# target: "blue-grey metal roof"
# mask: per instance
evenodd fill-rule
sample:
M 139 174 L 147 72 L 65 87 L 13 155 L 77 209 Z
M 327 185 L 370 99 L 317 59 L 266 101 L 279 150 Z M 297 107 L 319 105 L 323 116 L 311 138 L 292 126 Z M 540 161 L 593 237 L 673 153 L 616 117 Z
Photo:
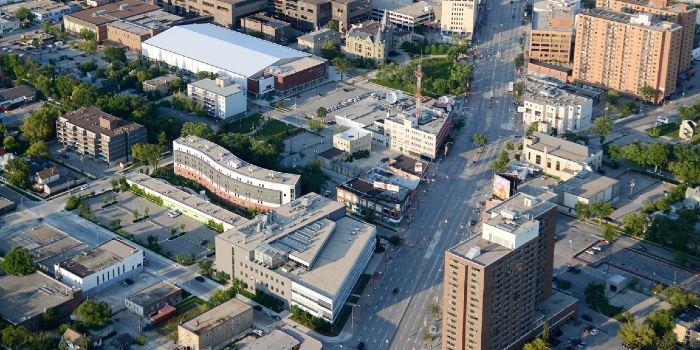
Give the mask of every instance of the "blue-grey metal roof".
M 221 69 L 249 77 L 281 61 L 310 56 L 309 54 L 211 24 L 189 24 L 191 25 L 175 26 L 143 42 L 149 45 L 206 63 Z

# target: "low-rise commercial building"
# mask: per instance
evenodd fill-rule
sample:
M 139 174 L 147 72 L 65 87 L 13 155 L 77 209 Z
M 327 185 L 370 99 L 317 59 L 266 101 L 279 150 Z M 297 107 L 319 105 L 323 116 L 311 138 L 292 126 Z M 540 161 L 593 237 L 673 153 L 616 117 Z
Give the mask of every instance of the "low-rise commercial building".
M 296 174 L 289 174 L 261 168 L 246 162 L 232 154 L 224 148 L 207 140 L 192 136 L 187 136 L 173 141 L 174 165 L 176 174 L 195 181 L 202 185 L 218 197 L 234 205 L 252 209 L 268 211 L 279 207 L 295 200 L 300 190 L 300 176 Z
M 535 122 L 542 124 L 548 124 L 550 128 L 556 128 L 558 132 L 585 130 L 592 123 L 593 103 L 593 99 L 555 87 L 528 81 L 524 95 L 523 101 L 524 106 L 523 119 L 523 124 L 530 125 Z
M 290 37 L 291 35 L 291 24 L 271 17 L 266 16 L 262 13 L 258 13 L 241 19 L 241 28 L 243 32 L 255 36 L 259 36 L 268 41 L 285 45 Z
M 18 19 L 14 17 L 10 18 L 0 18 L 0 34 L 5 35 L 18 31 L 20 27 L 20 23 L 19 19 Z
M 157 91 L 162 95 L 166 95 L 172 93 L 172 83 L 180 79 L 180 78 L 175 75 L 171 74 L 166 74 L 166 75 L 147 80 L 143 82 L 143 91 L 146 92 Z
M 212 224 L 220 227 L 220 231 L 230 230 L 236 226 L 248 221 L 235 213 L 210 203 L 206 198 L 202 198 L 184 191 L 178 188 L 137 172 L 130 172 L 125 175 L 126 182 L 131 186 L 144 191 L 147 194 L 162 198 L 162 205 L 172 210 L 176 210 L 183 215 L 200 223 L 212 226 Z
M 216 236 L 216 265 L 218 269 L 246 283 L 249 291 L 260 290 L 283 300 L 287 307 L 296 306 L 331 323 L 335 322 L 371 257 L 376 243 L 376 227 L 347 216 L 345 206 L 314 193 L 310 193 L 266 214 L 260 215 L 250 222 Z
M 393 225 L 398 225 L 402 220 L 404 214 L 410 205 L 411 194 L 409 189 L 393 184 L 378 181 L 370 182 L 357 178 L 355 178 L 343 184 L 336 186 L 336 200 L 347 207 L 352 212 L 363 216 L 375 216 Z
M 246 93 L 241 85 L 233 83 L 229 77 L 218 77 L 214 80 L 210 79 L 204 79 L 187 84 L 187 96 L 204 105 L 208 116 L 215 118 L 220 119 L 226 119 L 246 111 L 247 105 Z
M 79 154 L 87 156 L 93 159 L 111 163 L 124 160 L 128 161 L 131 154 L 131 146 L 140 143 L 147 143 L 146 130 L 144 126 L 121 119 L 92 106 L 90 107 L 83 107 L 59 117 L 56 122 L 56 128 L 57 138 L 61 148 L 70 148 Z
M 347 33 L 345 39 L 345 45 L 341 47 L 341 51 L 346 57 L 353 58 L 361 58 L 374 61 L 376 65 L 385 63 L 392 48 L 393 40 L 393 29 L 388 20 L 386 13 L 380 22 L 373 22 L 369 21 L 354 25 Z
M 581 201 L 585 204 L 594 203 L 601 199 L 605 202 L 613 203 L 619 199 L 620 193 L 620 185 L 618 180 L 583 170 L 575 176 L 555 187 L 554 191 L 558 196 L 557 202 L 559 211 L 568 214 L 576 215 L 576 204 Z
M 696 349 L 700 347 L 700 311 L 697 309 L 692 309 L 685 312 L 676 318 L 675 321 L 674 333 L 675 333 L 677 342 L 684 344 L 691 349 Z
M 386 13 L 391 24 L 397 27 L 411 31 L 417 26 L 425 23 L 434 22 L 435 16 L 433 6 L 424 1 L 415 2 L 409 5 L 388 0 L 372 0 L 372 19 L 380 22 Z
M 417 180 L 424 179 L 427 174 L 428 164 L 429 163 L 416 159 L 404 155 L 400 155 L 391 159 L 389 164 L 387 165 L 387 169 L 396 173 L 400 175 L 409 177 Z
M 15 210 L 17 206 L 14 202 L 4 197 L 0 197 L 0 215 L 3 215 L 11 212 Z
M 316 31 L 298 37 L 297 41 L 299 50 L 305 51 L 315 55 L 321 55 L 321 48 L 325 43 L 330 42 L 337 46 L 340 46 L 341 40 L 341 34 L 338 32 L 327 28 L 323 28 Z
M 43 22 L 55 23 L 59 23 L 63 20 L 64 16 L 71 13 L 82 9 L 82 5 L 77 1 L 62 2 L 49 0 L 36 0 L 38 1 L 24 2 L 17 2 L 3 6 L 3 12 L 8 13 L 15 13 L 21 7 L 28 9 L 32 13 L 33 17 L 29 19 L 31 23 L 41 26 Z
M 244 332 L 249 330 L 253 325 L 253 310 L 251 306 L 243 302 L 233 298 L 178 326 L 178 344 L 193 350 L 218 349 L 235 339 Z
M 55 280 L 41 272 L 35 272 L 29 275 L 24 276 L 4 275 L 0 276 L 0 309 L 3 310 L 0 317 L 6 322 L 16 327 L 22 326 L 31 331 L 39 331 L 42 327 L 42 316 L 50 307 L 56 312 L 56 321 L 60 322 L 68 319 L 69 315 L 79 306 L 83 299 L 81 288 L 70 286 Z
M 534 133 L 531 137 L 526 137 L 523 141 L 523 150 L 521 160 L 534 165 L 538 166 L 541 171 L 549 175 L 557 177 L 565 181 L 570 179 L 581 171 L 586 170 L 590 171 L 597 170 L 602 164 L 602 157 L 603 151 L 583 145 L 547 135 L 542 133 Z
M 7 89 L 0 91 L 0 111 L 4 112 L 13 109 L 22 105 L 34 102 L 36 99 L 36 90 L 26 85 L 22 85 L 17 87 Z
M 352 155 L 354 153 L 360 151 L 371 151 L 372 133 L 363 129 L 358 129 L 352 128 L 340 133 L 333 135 L 333 147 Z
M 81 288 L 87 295 L 103 290 L 143 271 L 143 259 L 145 255 L 144 251 L 126 243 L 119 239 L 114 238 L 80 255 L 68 259 L 54 265 L 54 271 L 56 278 L 68 285 Z
M 437 157 L 440 149 L 443 145 L 452 125 L 452 114 L 443 110 L 432 108 L 422 107 L 420 110 L 420 116 L 416 116 L 416 110 L 413 103 L 408 103 L 405 110 L 393 116 L 387 117 L 384 121 L 384 131 L 390 142 L 390 148 L 398 152 L 412 157 L 424 159 L 431 161 Z
M 178 287 L 166 282 L 162 281 L 155 284 L 129 296 L 125 298 L 125 305 L 128 310 L 141 317 L 145 317 L 157 312 L 158 310 L 167 305 L 177 305 L 182 299 L 182 290 Z
M 275 330 L 262 337 L 257 339 L 246 345 L 246 349 L 251 350 L 269 350 L 273 349 L 278 350 L 300 350 L 301 346 L 301 342 L 290 335 L 280 330 Z

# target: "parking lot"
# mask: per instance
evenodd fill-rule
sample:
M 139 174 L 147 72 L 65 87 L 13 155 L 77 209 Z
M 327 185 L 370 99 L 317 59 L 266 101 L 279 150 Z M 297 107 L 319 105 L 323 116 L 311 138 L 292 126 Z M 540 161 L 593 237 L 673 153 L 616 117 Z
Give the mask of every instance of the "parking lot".
M 146 245 L 148 235 L 154 235 L 158 237 L 158 243 L 161 247 L 163 254 L 171 253 L 172 258 L 179 255 L 193 253 L 198 260 L 205 257 L 208 244 L 213 244 L 216 232 L 200 223 L 181 215 L 175 218 L 168 216 L 168 209 L 128 192 L 129 193 L 117 193 L 118 204 L 102 209 L 103 201 L 101 195 L 87 200 L 101 225 L 108 227 L 110 219 L 121 219 L 121 225 L 126 234 L 133 234 L 135 239 L 139 239 Z M 149 218 L 132 224 L 134 219 L 133 210 L 139 211 L 141 217 L 145 211 L 147 207 L 149 211 Z M 181 224 L 184 224 L 185 235 L 169 240 L 171 228 L 177 228 L 177 233 L 181 232 Z

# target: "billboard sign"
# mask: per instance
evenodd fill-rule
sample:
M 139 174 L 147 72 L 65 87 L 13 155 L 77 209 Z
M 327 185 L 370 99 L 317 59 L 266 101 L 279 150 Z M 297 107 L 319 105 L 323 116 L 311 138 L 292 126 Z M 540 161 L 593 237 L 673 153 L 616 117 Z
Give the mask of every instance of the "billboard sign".
M 373 185 L 375 189 L 379 189 L 386 190 L 386 188 L 387 184 L 379 181 L 375 181 L 374 180 Z
M 386 185 L 386 190 L 390 191 L 391 192 L 398 193 L 400 189 L 401 188 L 397 185 L 389 184 Z
M 418 173 L 422 173 L 423 171 L 423 163 L 420 161 L 418 161 L 415 163 L 414 172 Z
M 501 200 L 505 200 L 510 197 L 511 189 L 511 181 L 508 179 L 498 174 L 494 174 L 493 191 L 494 197 Z

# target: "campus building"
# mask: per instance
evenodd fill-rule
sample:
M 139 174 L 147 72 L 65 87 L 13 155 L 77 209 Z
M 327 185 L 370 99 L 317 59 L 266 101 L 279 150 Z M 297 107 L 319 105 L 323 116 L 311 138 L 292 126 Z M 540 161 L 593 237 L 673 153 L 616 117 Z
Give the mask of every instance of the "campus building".
M 128 160 L 131 154 L 131 146 L 140 143 L 147 143 L 147 136 L 145 127 L 139 124 L 130 122 L 106 113 L 95 107 L 81 107 L 77 111 L 70 112 L 59 117 L 56 122 L 56 128 L 57 138 L 61 148 L 69 148 L 82 155 L 109 163 Z
M 331 323 L 335 322 L 371 257 L 376 244 L 376 227 L 347 216 L 345 206 L 314 193 L 310 193 L 270 212 L 258 216 L 250 222 L 216 236 L 216 265 L 218 269 L 246 283 L 249 291 L 261 290 L 283 300 L 287 307 L 296 306 Z
M 531 136 L 527 137 L 523 140 L 523 150 L 521 160 L 530 164 L 536 165 L 543 172 L 549 175 L 557 177 L 565 181 L 572 178 L 578 173 L 584 170 L 591 171 L 597 170 L 602 164 L 602 157 L 604 151 L 537 132 Z
M 259 210 L 268 211 L 289 203 L 295 200 L 300 190 L 300 176 L 296 174 L 289 174 L 261 168 L 246 162 L 232 154 L 224 148 L 207 140 L 193 136 L 189 136 L 177 139 L 173 142 L 174 166 L 176 174 L 195 181 L 205 187 L 214 195 L 233 205 Z
M 654 103 L 675 92 L 680 60 L 683 44 L 683 28 L 677 23 L 657 19 L 654 15 L 642 12 L 633 14 L 596 8 L 581 13 L 577 17 L 573 70 L 573 78 L 575 83 L 605 90 L 610 89 L 639 97 L 641 88 L 650 86 L 659 94 L 652 99 Z
M 398 28 L 411 31 L 417 26 L 423 24 L 433 22 L 435 18 L 433 6 L 424 1 L 414 2 L 410 5 L 388 0 L 372 0 L 372 19 L 376 21 L 381 21 L 386 13 L 390 23 Z
M 323 28 L 316 31 L 300 36 L 297 40 L 299 49 L 310 53 L 314 55 L 321 55 L 321 48 L 325 43 L 330 42 L 337 46 L 340 46 L 341 40 L 341 34 L 338 32 L 327 28 Z
M 606 202 L 613 203 L 619 199 L 620 195 L 620 184 L 618 180 L 605 176 L 596 174 L 595 172 L 581 171 L 577 175 L 562 183 L 556 186 L 553 190 L 558 196 L 557 202 L 559 211 L 571 215 L 576 215 L 576 204 L 580 202 L 587 204 L 595 203 L 600 200 Z
M 193 350 L 218 349 L 236 339 L 243 337 L 243 333 L 249 331 L 253 324 L 253 310 L 251 306 L 235 298 L 233 298 L 179 325 L 178 326 L 178 343 L 188 349 Z
M 214 23 L 225 28 L 231 29 L 235 29 L 241 18 L 256 13 L 267 10 L 268 6 L 268 1 L 264 0 L 205 0 L 201 1 L 195 0 L 158 0 L 158 3 L 162 3 L 162 7 L 167 11 L 188 19 L 205 18 L 210 17 Z M 150 0 L 146 2 L 155 2 L 155 0 Z
M 58 263 L 54 265 L 54 273 L 57 279 L 70 286 L 79 287 L 86 293 L 91 293 L 103 290 L 143 271 L 143 259 L 145 255 L 144 251 L 140 249 L 125 243 L 120 239 L 114 238 L 86 252 Z
M 385 63 L 392 48 L 393 40 L 393 29 L 389 21 L 386 12 L 381 21 L 377 22 L 368 21 L 355 25 L 347 32 L 345 45 L 341 47 L 341 51 L 346 57 L 355 59 L 360 58 L 374 61 L 377 65 Z
M 143 82 L 142 86 L 144 92 L 156 91 L 162 95 L 169 95 L 172 91 L 172 87 L 173 83 L 181 79 L 177 76 L 172 74 L 166 74 L 166 75 L 150 79 Z
M 539 84 L 533 81 L 528 81 L 525 87 L 523 102 L 524 111 L 523 114 L 523 123 L 527 125 L 537 122 L 540 124 L 548 124 L 550 128 L 556 128 L 558 132 L 562 133 L 566 131 L 575 131 L 587 129 L 592 122 L 593 104 L 593 99 L 556 87 L 543 84 Z
M 448 38 L 456 34 L 471 40 L 476 25 L 478 6 L 478 2 L 473 0 L 442 0 L 441 21 L 441 32 L 444 38 Z
M 258 13 L 241 19 L 241 30 L 247 34 L 259 36 L 266 40 L 279 44 L 286 44 L 291 35 L 291 24 L 271 17 L 266 16 L 262 13 Z
M 384 131 L 389 141 L 389 145 L 391 149 L 403 154 L 413 157 L 433 161 L 438 155 L 439 150 L 443 145 L 452 125 L 452 117 L 451 113 L 440 109 L 428 108 L 425 106 L 420 109 L 420 117 L 416 116 L 416 109 L 409 103 L 408 109 L 393 116 L 387 117 L 384 121 Z
M 226 119 L 246 111 L 247 107 L 247 101 L 245 91 L 241 85 L 232 83 L 230 77 L 218 77 L 214 80 L 206 78 L 201 80 L 189 83 L 187 87 L 187 95 L 195 101 L 202 103 L 208 116 L 218 119 Z
M 356 152 L 361 151 L 371 151 L 372 133 L 368 130 L 351 128 L 343 132 L 339 133 L 333 135 L 333 147 L 342 151 L 346 152 L 351 155 Z
M 538 195 L 519 193 L 483 213 L 483 231 L 447 250 L 445 255 L 444 278 L 445 282 L 442 336 L 443 349 L 455 350 L 500 349 L 510 350 L 521 349 L 524 343 L 541 334 L 544 322 L 553 330 L 560 324 L 576 317 L 578 300 L 563 293 L 552 292 L 553 261 L 556 230 L 556 197 L 553 193 L 540 190 Z

